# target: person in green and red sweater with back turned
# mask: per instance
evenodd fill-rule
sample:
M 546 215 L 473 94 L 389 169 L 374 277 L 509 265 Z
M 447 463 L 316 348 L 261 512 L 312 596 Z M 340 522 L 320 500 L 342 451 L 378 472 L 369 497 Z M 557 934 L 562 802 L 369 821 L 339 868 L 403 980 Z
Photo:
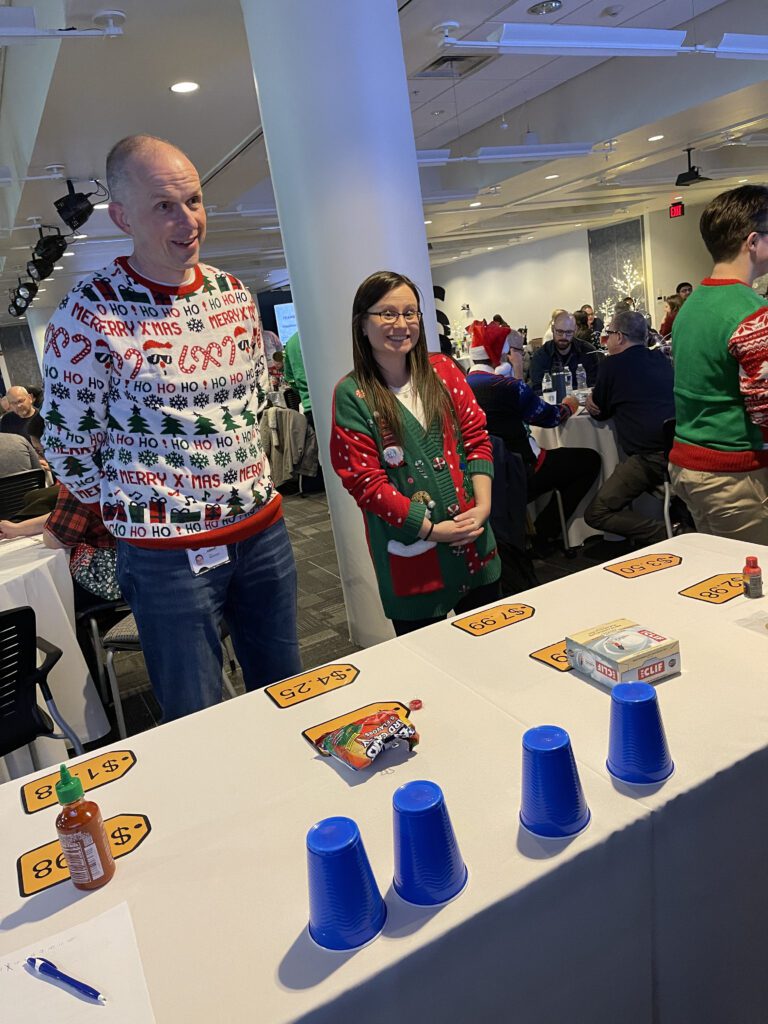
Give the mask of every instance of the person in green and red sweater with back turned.
M 717 196 L 702 213 L 699 230 L 715 264 L 711 276 L 686 300 L 675 320 L 672 331 L 675 374 L 676 433 L 670 456 L 670 477 L 676 493 L 687 503 L 699 532 L 768 544 L 768 303 L 751 285 L 768 271 L 768 187 L 748 185 Z
M 406 276 L 382 270 L 370 276 L 359 287 L 353 303 L 353 370 L 335 387 L 331 444 L 332 466 L 362 510 L 384 611 L 399 636 L 445 618 L 451 610 L 461 613 L 494 601 L 499 595 L 500 562 L 488 520 L 491 505 L 492 451 L 484 414 L 452 359 L 428 352 L 416 286 Z

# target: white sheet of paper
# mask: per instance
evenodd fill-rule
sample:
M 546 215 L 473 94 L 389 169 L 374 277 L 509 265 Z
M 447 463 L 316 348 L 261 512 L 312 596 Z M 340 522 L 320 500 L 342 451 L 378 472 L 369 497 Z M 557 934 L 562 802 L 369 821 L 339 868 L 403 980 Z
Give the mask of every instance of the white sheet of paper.
M 0 1017 L 4 1024 L 39 1024 L 44 1021 L 68 1024 L 96 1021 L 106 1024 L 156 1024 L 128 904 L 124 902 L 91 920 L 0 958 Z M 50 960 L 63 972 L 99 990 L 107 998 L 106 1006 L 82 998 L 68 989 L 31 973 L 24 965 L 28 956 L 41 956 Z

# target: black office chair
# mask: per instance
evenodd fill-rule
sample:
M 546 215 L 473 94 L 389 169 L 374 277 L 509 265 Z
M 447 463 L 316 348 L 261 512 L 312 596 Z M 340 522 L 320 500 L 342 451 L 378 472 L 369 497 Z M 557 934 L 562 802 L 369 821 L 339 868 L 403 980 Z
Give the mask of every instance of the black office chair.
M 41 737 L 46 737 L 66 740 L 77 755 L 84 753 L 79 739 L 58 710 L 47 681 L 48 674 L 61 657 L 61 650 L 36 635 L 36 618 L 32 607 L 20 607 L 0 613 L 0 758 Z M 39 686 L 49 713 L 44 712 L 37 704 L 37 690 Z M 42 665 L 37 667 L 37 650 L 45 655 Z M 61 732 L 54 732 L 54 722 Z
M 45 487 L 45 471 L 41 469 L 33 469 L 0 478 L 0 519 L 11 520 L 20 512 L 23 506 L 25 497 L 30 491 Z

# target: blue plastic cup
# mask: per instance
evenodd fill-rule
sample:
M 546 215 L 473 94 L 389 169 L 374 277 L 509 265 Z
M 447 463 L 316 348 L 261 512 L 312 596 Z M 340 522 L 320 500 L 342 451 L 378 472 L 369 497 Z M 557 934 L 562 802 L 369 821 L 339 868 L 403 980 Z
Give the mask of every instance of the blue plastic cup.
M 647 785 L 661 782 L 672 774 L 674 766 L 669 750 L 662 721 L 656 690 L 650 684 L 639 682 L 617 684 L 611 691 L 611 708 L 608 758 L 606 764 L 610 774 L 625 783 Z
M 329 817 L 315 824 L 307 833 L 307 852 L 309 895 L 309 934 L 316 943 L 328 949 L 346 951 L 365 945 L 380 933 L 386 919 L 386 908 L 372 872 L 357 824 L 347 817 Z
M 458 845 L 441 788 L 432 781 L 419 780 L 407 783 L 395 791 L 393 798 L 394 837 L 394 889 L 403 900 L 419 906 L 437 906 L 452 900 L 464 889 L 468 879 L 468 873 Z
M 583 792 L 568 733 L 562 728 L 550 724 L 528 729 L 523 737 L 522 788 L 520 818 L 522 825 L 533 834 L 547 838 L 562 838 L 575 835 L 586 827 L 590 819 L 590 812 Z

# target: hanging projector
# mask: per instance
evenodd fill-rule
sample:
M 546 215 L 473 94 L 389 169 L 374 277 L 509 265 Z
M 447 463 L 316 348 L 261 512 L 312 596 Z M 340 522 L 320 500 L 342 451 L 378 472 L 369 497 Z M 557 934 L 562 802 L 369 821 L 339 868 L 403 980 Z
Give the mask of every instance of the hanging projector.
M 693 147 L 689 147 L 684 151 L 687 153 L 688 169 L 677 176 L 675 184 L 678 187 L 689 186 L 696 183 L 713 180 L 708 177 L 704 176 L 700 173 L 699 168 L 692 165 L 691 158 Z

